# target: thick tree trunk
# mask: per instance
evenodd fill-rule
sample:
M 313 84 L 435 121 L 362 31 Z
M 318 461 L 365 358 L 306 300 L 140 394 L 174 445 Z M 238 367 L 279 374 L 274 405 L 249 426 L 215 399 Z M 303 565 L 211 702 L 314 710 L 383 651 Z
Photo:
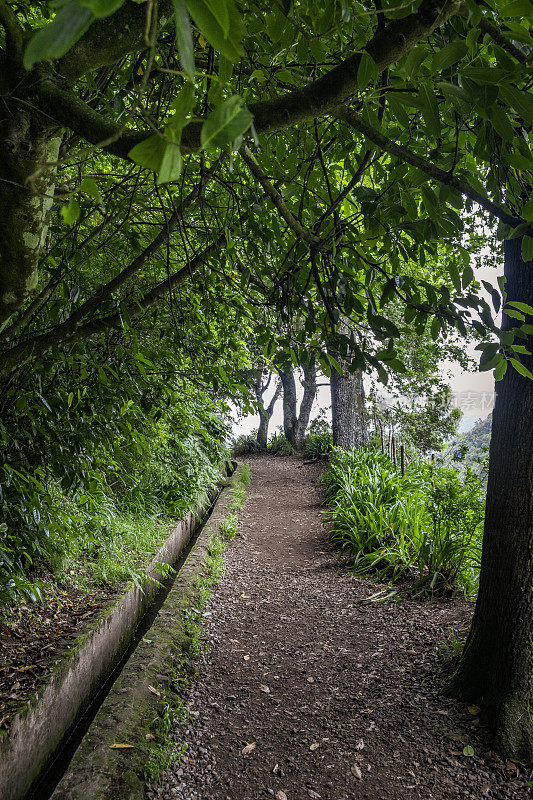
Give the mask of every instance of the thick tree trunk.
M 364 407 L 364 397 L 363 374 L 361 370 L 357 370 L 352 374 L 346 369 L 345 373 L 341 375 L 336 370 L 332 370 L 330 381 L 332 409 L 332 425 L 333 445 L 349 450 L 368 444 L 368 433 Z M 342 367 L 347 367 L 341 360 L 337 359 Z
M 496 401 L 493 413 L 485 523 L 479 592 L 472 624 L 459 667 L 448 688 L 450 693 L 464 700 L 476 702 L 495 731 L 496 747 L 503 756 L 526 762 L 533 762 L 533 420 L 533 381 L 520 375 L 510 364 L 503 379 L 496 384 Z M 505 257 L 506 290 L 509 299 L 533 305 L 533 262 L 523 263 L 521 256 L 521 239 L 506 242 Z M 526 340 L 515 340 L 533 353 L 533 337 L 531 333 Z M 524 365 L 533 373 L 533 356 L 518 356 Z M 504 315 L 504 329 L 521 324 Z
M 19 310 L 36 287 L 38 281 L 37 264 L 47 237 L 54 194 L 54 185 L 61 137 L 57 130 L 43 125 L 42 120 L 34 118 L 24 106 L 16 107 L 8 106 L 0 116 L 0 332 L 15 311 Z
M 348 359 L 332 348 L 328 348 L 339 364 L 342 370 L 342 375 L 333 369 L 330 378 L 330 385 L 332 409 L 332 437 L 334 445 L 349 450 L 366 445 L 368 441 L 368 430 L 364 407 L 364 396 L 363 373 L 360 369 L 352 373 L 348 370 Z M 349 320 L 342 318 L 339 323 L 338 333 L 348 336 L 350 332 L 350 325 Z
M 303 383 L 304 392 L 299 413 L 297 413 L 297 397 L 295 377 L 293 370 L 280 371 L 280 377 L 283 388 L 283 402 L 284 434 L 291 445 L 298 453 L 302 450 L 313 404 L 316 394 L 316 362 L 311 363 L 303 367 L 304 376 Z

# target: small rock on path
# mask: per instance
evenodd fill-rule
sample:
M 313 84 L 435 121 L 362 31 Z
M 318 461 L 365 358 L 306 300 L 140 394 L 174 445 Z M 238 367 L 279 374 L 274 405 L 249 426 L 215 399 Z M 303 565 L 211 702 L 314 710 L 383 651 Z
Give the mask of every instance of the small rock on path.
M 355 800 L 484 800 L 526 800 L 525 777 L 493 755 L 487 734 L 472 727 L 473 719 L 465 707 L 440 696 L 441 667 L 435 645 L 446 638 L 448 630 L 467 623 L 472 609 L 462 600 L 404 601 L 381 606 L 364 600 L 377 589 L 367 581 L 345 574 L 328 540 L 322 505 L 323 492 L 318 479 L 324 465 L 266 456 L 251 457 L 252 479 L 239 527 L 240 535 L 226 550 L 226 574 L 211 599 L 205 636 L 207 648 L 198 665 L 199 678 L 190 688 L 186 701 L 191 715 L 189 727 L 177 726 L 173 733 L 178 749 L 186 745 L 185 756 L 163 775 L 161 783 L 147 791 L 149 800 Z M 474 747 L 474 757 L 462 755 L 466 744 Z

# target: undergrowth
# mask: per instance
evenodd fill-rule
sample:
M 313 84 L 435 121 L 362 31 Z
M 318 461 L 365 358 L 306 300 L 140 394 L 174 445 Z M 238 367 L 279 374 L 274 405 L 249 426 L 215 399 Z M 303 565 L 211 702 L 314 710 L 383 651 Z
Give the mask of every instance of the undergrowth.
M 178 646 L 170 655 L 173 666 L 171 680 L 174 691 L 162 697 L 157 715 L 150 724 L 149 732 L 153 738 L 148 756 L 141 767 L 141 776 L 144 781 L 156 782 L 164 770 L 186 753 L 186 744 L 177 750 L 169 735 L 172 727 L 185 724 L 190 717 L 182 698 L 187 688 L 196 678 L 196 663 L 203 651 L 202 633 L 206 618 L 206 607 L 213 590 L 219 583 L 224 571 L 223 552 L 229 541 L 238 535 L 238 512 L 246 500 L 246 487 L 250 481 L 250 467 L 246 464 L 240 464 L 232 477 L 232 500 L 228 514 L 212 538 L 202 568 L 195 581 L 183 617 Z
M 401 579 L 412 579 L 412 592 L 454 592 L 460 589 L 471 596 L 476 593 L 479 573 L 484 502 L 482 484 L 469 469 L 461 476 L 452 467 L 438 467 L 424 463 L 412 463 L 404 476 L 385 455 L 370 449 L 348 452 L 337 448 L 332 451 L 324 479 L 326 486 L 326 501 L 330 508 L 334 541 L 350 555 L 353 571 L 358 574 L 368 573 L 379 579 L 395 582 Z

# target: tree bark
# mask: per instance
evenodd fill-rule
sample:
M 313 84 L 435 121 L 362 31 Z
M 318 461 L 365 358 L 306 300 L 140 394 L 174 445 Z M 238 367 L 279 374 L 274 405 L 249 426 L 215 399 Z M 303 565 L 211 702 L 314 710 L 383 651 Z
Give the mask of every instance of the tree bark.
M 54 194 L 54 186 L 61 136 L 58 131 L 35 120 L 26 109 L 19 109 L 9 106 L 11 113 L 4 113 L 0 123 L 0 240 L 2 244 L 0 251 L 0 332 L 14 312 L 21 308 L 24 302 L 34 291 L 38 282 L 38 260 L 47 237 Z M 36 176 L 30 183 L 28 179 L 31 175 Z
M 256 395 L 259 405 L 259 419 L 260 417 L 257 439 L 257 445 L 262 450 L 266 450 L 268 441 L 268 429 L 270 420 L 273 414 L 274 408 L 277 401 L 282 390 L 282 386 L 281 382 L 278 382 L 275 392 L 268 406 L 264 407 L 262 404 L 262 391 L 260 396 Z
M 524 762 L 533 762 L 533 552 L 533 381 L 521 375 L 509 364 L 505 377 L 496 384 L 496 401 L 493 413 L 486 509 L 479 591 L 473 620 L 459 666 L 448 687 L 449 693 L 467 701 L 476 701 L 495 733 L 495 746 L 503 756 Z M 533 305 L 533 262 L 523 263 L 521 256 L 521 238 L 506 242 L 504 261 L 508 299 Z M 520 356 L 521 363 L 533 372 L 533 356 Z M 533 353 L 533 337 L 530 333 L 526 340 L 516 340 Z M 504 314 L 503 329 L 509 329 L 518 323 Z
M 316 394 L 316 363 L 314 361 L 303 367 L 304 376 L 303 383 L 304 392 L 299 413 L 297 411 L 297 398 L 295 377 L 292 369 L 279 372 L 283 390 L 283 403 L 284 435 L 296 452 L 301 452 L 313 404 Z
M 332 434 L 333 444 L 347 450 L 351 450 L 368 444 L 368 429 L 364 406 L 364 395 L 363 374 L 362 370 L 355 370 L 352 374 L 348 368 L 348 359 L 332 348 L 327 348 L 342 369 L 342 373 L 332 370 L 330 378 L 330 384 L 332 411 Z M 346 336 L 350 334 L 349 320 L 341 319 L 338 328 L 338 332 Z

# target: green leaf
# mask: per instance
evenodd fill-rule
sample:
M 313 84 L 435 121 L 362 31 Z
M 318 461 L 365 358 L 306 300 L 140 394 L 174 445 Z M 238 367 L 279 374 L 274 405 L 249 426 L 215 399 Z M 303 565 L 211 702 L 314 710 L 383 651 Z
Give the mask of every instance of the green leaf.
M 80 212 L 80 206 L 76 198 L 71 197 L 67 205 L 64 205 L 61 209 L 61 214 L 66 225 L 73 225 L 78 220 Z
M 533 380 L 533 373 L 526 367 L 521 362 L 514 358 L 509 358 L 510 362 L 514 368 L 519 374 L 532 380 Z
M 435 54 L 432 60 L 432 72 L 440 72 L 448 68 L 463 58 L 466 54 L 468 50 L 467 44 L 463 40 L 457 39 L 448 44 Z
M 533 315 L 533 307 L 526 303 L 518 301 L 507 301 L 508 305 L 512 306 L 525 314 Z
M 424 121 L 429 132 L 437 138 L 441 137 L 441 124 L 437 98 L 432 88 L 425 83 L 420 87 L 419 96 L 423 103 L 422 114 Z
M 158 171 L 157 185 L 177 180 L 181 174 L 182 166 L 182 158 L 179 145 L 172 143 L 167 143 Z
M 194 45 L 191 22 L 189 16 L 186 5 L 185 0 L 173 0 L 175 17 L 176 43 L 182 68 L 193 82 L 195 74 Z
M 503 313 L 504 313 L 508 316 L 516 319 L 524 323 L 525 319 L 525 318 L 523 314 L 518 311 L 513 309 L 509 309 L 505 308 Z
M 90 9 L 96 18 L 104 18 L 111 15 L 121 7 L 126 0 L 76 0 L 79 5 Z
M 201 132 L 201 145 L 203 149 L 219 147 L 231 142 L 246 132 L 253 120 L 253 116 L 249 110 L 243 106 L 242 98 L 237 95 L 233 95 L 213 111 L 203 124 Z
M 448 266 L 448 271 L 450 275 L 453 285 L 457 292 L 460 292 L 462 288 L 461 279 L 459 272 L 457 268 L 453 263 Z
M 84 177 L 80 185 L 79 190 L 84 193 L 96 200 L 100 200 L 100 192 L 97 184 L 95 180 L 91 178 Z
M 387 96 L 387 102 L 390 109 L 393 114 L 401 125 L 405 128 L 409 128 L 410 123 L 409 118 L 402 103 L 398 101 L 398 100 L 393 94 L 389 93 Z
M 521 211 L 521 216 L 528 222 L 533 222 L 533 194 L 524 205 Z
M 167 143 L 162 137 L 157 134 L 149 137 L 133 147 L 128 154 L 130 159 L 141 166 L 152 170 L 158 173 L 165 152 Z
M 471 266 L 467 265 L 464 270 L 462 276 L 462 283 L 463 289 L 467 288 L 472 281 L 474 277 L 474 272 Z
M 185 0 L 189 13 L 206 40 L 217 50 L 224 55 L 233 63 L 237 62 L 243 53 L 241 42 L 244 34 L 244 29 L 241 17 L 235 6 L 233 0 L 225 0 L 225 5 L 229 18 L 229 26 L 226 33 L 218 18 L 213 13 L 208 3 L 203 0 Z
M 474 750 L 472 746 L 468 745 L 463 748 L 463 754 L 466 756 L 474 756 Z
M 357 85 L 362 92 L 371 83 L 375 82 L 378 76 L 378 68 L 376 63 L 370 54 L 365 50 L 363 50 L 360 61 L 357 73 Z
M 95 17 L 90 9 L 82 7 L 75 2 L 70 2 L 58 11 L 52 21 L 36 32 L 29 42 L 24 53 L 23 62 L 25 68 L 30 70 L 37 61 L 56 59 L 64 55 L 74 43 L 78 41 L 88 28 Z
M 503 359 L 496 365 L 494 372 L 494 377 L 495 381 L 501 380 L 504 376 L 507 370 L 508 364 L 507 360 Z
M 524 17 L 533 16 L 533 4 L 528 0 L 511 0 L 513 1 L 503 7 L 500 12 L 503 18 L 508 17 Z
M 523 237 L 521 247 L 521 255 L 524 262 L 530 262 L 533 258 L 533 237 L 527 235 Z
M 504 110 L 498 105 L 494 105 L 489 109 L 488 114 L 489 118 L 494 128 L 504 141 L 511 141 L 514 137 L 514 130 L 512 125 Z
M 405 69 L 409 77 L 412 78 L 428 54 L 428 51 L 426 47 L 422 45 L 418 45 L 411 49 L 408 54 L 405 61 Z

